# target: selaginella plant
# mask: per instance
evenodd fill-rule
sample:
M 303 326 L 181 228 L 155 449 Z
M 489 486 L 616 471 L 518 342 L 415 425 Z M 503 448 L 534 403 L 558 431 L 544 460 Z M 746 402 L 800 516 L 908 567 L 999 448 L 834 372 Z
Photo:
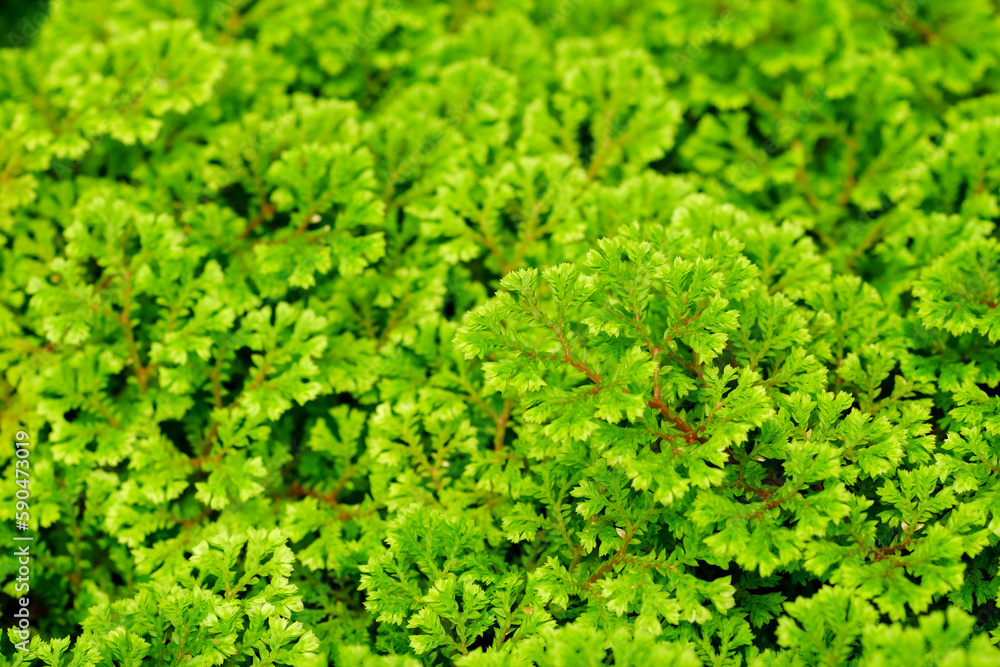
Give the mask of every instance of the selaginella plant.
M 898 319 L 886 313 L 878 295 L 855 278 L 803 281 L 790 293 L 743 253 L 741 244 L 725 231 L 712 231 L 710 220 L 685 217 L 668 226 L 641 228 L 601 242 L 581 262 L 509 273 L 497 297 L 471 312 L 455 343 L 468 357 L 482 357 L 487 385 L 518 398 L 525 424 L 512 450 L 521 464 L 487 480 L 508 489 L 518 503 L 502 525 L 513 542 L 537 539 L 538 531 L 555 531 L 564 541 L 553 541 L 535 578 L 538 600 L 576 611 L 590 622 L 622 623 L 659 635 L 682 620 L 693 624 L 664 632 L 666 636 L 701 641 L 706 660 L 726 660 L 738 635 L 750 646 L 753 631 L 777 616 L 788 593 L 777 582 L 817 588 L 827 581 L 831 595 L 897 622 L 928 609 L 937 597 L 961 593 L 966 566 L 991 544 L 999 518 L 995 469 L 979 429 L 971 446 L 955 433 L 945 447 L 955 454 L 981 448 L 983 468 L 972 483 L 960 458 L 935 452 L 927 387 L 899 371 L 909 356 Z M 830 665 L 846 660 L 861 628 L 832 626 L 836 639 L 822 656 Z M 979 415 L 957 407 L 952 416 L 974 424 Z M 803 630 L 784 617 L 778 630 L 792 636 Z M 957 394 L 958 404 L 988 402 Z
M 496 0 L 255 0 L 54 0 L 5 4 L 0 26 L 0 542 L 31 535 L 30 591 L 24 592 L 16 556 L 1 558 L 4 626 L 0 665 L 127 665 L 357 667 L 613 665 L 868 667 L 1000 664 L 1000 169 L 1000 14 L 989 0 L 850 1 Z M 8 622 L 27 597 L 28 638 Z M 19 431 L 30 435 L 30 459 L 14 454 Z

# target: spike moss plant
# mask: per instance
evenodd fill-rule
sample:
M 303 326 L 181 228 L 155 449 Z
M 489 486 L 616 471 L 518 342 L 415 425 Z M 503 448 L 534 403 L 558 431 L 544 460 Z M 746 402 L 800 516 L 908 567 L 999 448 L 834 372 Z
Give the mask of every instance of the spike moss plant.
M 1000 664 L 1000 9 L 995 0 L 777 0 L 714 2 L 655 0 L 54 0 L 5 4 L 0 20 L 0 521 L 3 630 L 0 665 L 375 666 L 982 666 Z

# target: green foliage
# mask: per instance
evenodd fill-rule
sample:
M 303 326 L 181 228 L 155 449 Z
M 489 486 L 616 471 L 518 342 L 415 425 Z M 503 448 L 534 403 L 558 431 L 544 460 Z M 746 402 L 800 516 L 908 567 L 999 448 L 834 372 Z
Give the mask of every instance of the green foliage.
M 54 0 L 44 7 L 14 2 L 0 14 L 0 429 L 3 470 L 0 539 L 15 545 L 16 431 L 30 433 L 31 634 L 27 648 L 8 626 L 0 665 L 269 665 L 370 667 L 607 665 L 834 666 L 990 665 L 1000 663 L 1000 170 L 1000 13 L 990 0 L 693 2 L 618 0 L 308 0 L 302 3 L 234 0 Z M 18 598 L 16 558 L 0 563 L 4 596 Z

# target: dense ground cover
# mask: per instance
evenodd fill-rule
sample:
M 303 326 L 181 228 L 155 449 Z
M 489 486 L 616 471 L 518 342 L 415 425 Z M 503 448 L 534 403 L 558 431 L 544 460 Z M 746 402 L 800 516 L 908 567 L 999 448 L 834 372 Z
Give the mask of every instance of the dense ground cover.
M 832 665 L 1000 665 L 1000 309 L 1000 17 L 994 1 L 785 0 L 713 2 L 598 0 L 69 0 L 45 6 L 11 3 L 0 36 L 0 461 L 0 542 L 14 545 L 19 431 L 30 443 L 31 649 L 7 631 L 0 664 L 91 665 Z M 20 607 L 17 558 L 2 558 L 5 630 Z

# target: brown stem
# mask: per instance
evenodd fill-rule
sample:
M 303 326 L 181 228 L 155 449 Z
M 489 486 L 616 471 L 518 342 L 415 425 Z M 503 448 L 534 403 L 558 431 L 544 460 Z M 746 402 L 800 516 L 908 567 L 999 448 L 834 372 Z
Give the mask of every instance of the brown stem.
M 259 373 L 250 386 L 243 390 L 239 396 L 230 404 L 230 408 L 237 406 L 239 402 L 246 394 L 261 387 L 267 375 L 271 369 L 271 362 L 266 359 Z
M 222 409 L 222 394 L 220 378 L 220 369 L 218 365 L 211 373 L 211 381 L 213 393 L 213 402 L 215 409 Z
M 135 374 L 143 394 L 147 393 L 148 385 L 148 369 L 143 366 L 139 355 L 139 351 L 129 315 L 131 309 L 130 298 L 132 291 L 130 271 L 125 271 L 124 276 L 126 282 L 123 294 L 123 306 L 119 321 L 129 349 L 130 357 L 128 361 L 133 366 Z
M 245 239 L 262 223 L 271 219 L 276 211 L 276 209 L 269 201 L 264 200 L 262 204 L 261 210 L 247 225 L 239 235 L 239 239 Z
M 707 438 L 698 435 L 697 431 L 689 425 L 682 419 L 673 413 L 669 407 L 661 399 L 657 394 L 659 393 L 654 388 L 654 399 L 648 402 L 649 407 L 653 408 L 660 411 L 663 417 L 673 424 L 682 434 L 687 444 L 702 443 L 707 442 Z
M 796 169 L 796 178 L 801 190 L 802 190 L 808 204 L 813 213 L 818 215 L 820 211 L 818 199 L 812 189 L 804 165 L 799 165 Z M 793 149 L 799 151 L 803 151 L 803 146 L 800 140 L 796 139 L 792 145 Z
M 708 386 L 703 367 L 698 357 L 697 353 L 692 350 L 693 362 L 684 361 L 684 366 L 698 377 L 701 383 L 704 387 Z
M 590 576 L 583 587 L 587 589 L 609 571 L 622 560 L 634 534 L 632 529 L 626 535 L 625 541 L 622 546 L 612 559 L 606 562 L 596 571 Z
M 113 428 L 121 430 L 122 428 L 121 424 L 105 407 L 100 401 L 95 399 L 90 402 Z
M 498 262 L 502 274 L 506 275 L 512 268 L 512 264 L 507 262 L 503 257 L 499 247 L 495 240 L 485 231 L 479 232 L 479 242 L 488 249 Z
M 592 370 L 583 362 L 573 358 L 561 327 L 557 327 L 553 324 L 550 324 L 550 328 L 555 332 L 564 352 L 564 356 L 563 361 L 569 364 L 584 374 L 593 382 L 598 385 L 602 384 L 602 380 L 599 374 Z
M 840 196 L 839 201 L 840 206 L 844 206 L 849 202 L 852 191 L 856 183 L 857 156 L 856 152 L 857 148 L 857 142 L 853 137 L 847 139 L 846 143 L 847 155 L 847 176 L 845 180 L 845 184 Z
M 410 294 L 406 294 L 402 298 L 393 313 L 385 328 L 379 336 L 375 346 L 375 351 L 380 351 L 387 340 L 389 335 L 398 325 L 406 311 L 406 307 L 409 300 Z
M 505 402 L 502 412 L 498 416 L 496 420 L 496 431 L 494 437 L 494 451 L 499 452 L 502 448 L 505 438 L 507 425 L 510 417 L 513 405 L 513 399 L 508 398 Z
M 901 6 L 897 6 L 897 16 L 901 17 L 903 21 L 920 35 L 921 41 L 925 44 L 933 44 L 937 42 L 939 38 L 935 32 L 929 27 L 907 11 Z
M 212 421 L 205 443 L 202 448 L 202 453 L 200 459 L 191 459 L 193 465 L 199 466 L 204 462 L 221 460 L 221 454 L 214 457 L 207 456 L 216 440 L 218 435 L 218 421 Z M 263 385 L 267 375 L 271 368 L 271 362 L 266 359 L 260 371 L 250 386 L 244 388 L 241 392 L 226 408 L 231 411 L 233 408 L 238 406 L 240 401 L 247 393 L 256 389 Z M 218 390 L 219 393 L 215 396 L 216 406 L 221 408 L 221 386 Z

